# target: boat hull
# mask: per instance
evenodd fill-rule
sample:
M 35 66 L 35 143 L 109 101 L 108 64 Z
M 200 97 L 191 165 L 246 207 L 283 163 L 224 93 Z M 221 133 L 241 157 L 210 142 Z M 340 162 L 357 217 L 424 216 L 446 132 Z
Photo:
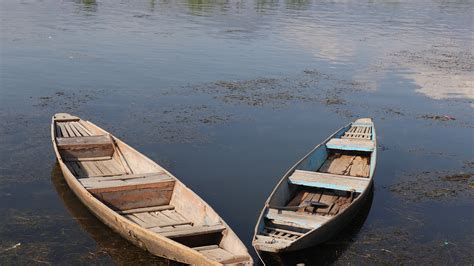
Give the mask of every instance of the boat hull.
M 289 197 L 287 195 L 294 193 L 295 186 L 291 187 L 288 185 L 290 176 L 298 169 L 309 171 L 318 172 L 313 170 L 307 170 L 307 168 L 318 169 L 326 159 L 322 159 L 323 154 L 327 154 L 327 149 L 325 145 L 333 138 L 338 138 L 348 130 L 355 123 L 350 123 L 336 131 L 320 144 L 314 148 L 294 165 L 284 176 L 279 182 L 267 200 L 264 208 L 260 214 L 258 222 L 255 229 L 253 245 L 257 253 L 264 252 L 280 253 L 300 250 L 308 248 L 325 242 L 332 238 L 349 225 L 367 201 L 373 189 L 373 177 L 375 172 L 376 160 L 376 137 L 374 124 L 370 121 L 372 127 L 373 141 L 373 150 L 370 156 L 370 170 L 367 183 L 358 196 L 352 202 L 349 206 L 327 221 L 307 232 L 302 236 L 290 242 L 282 243 L 277 240 L 275 243 L 271 242 L 264 242 L 256 240 L 257 235 L 265 228 L 265 217 L 270 206 L 285 206 L 285 202 L 288 202 Z M 315 167 L 319 160 L 319 166 Z
M 70 170 L 63 159 L 57 145 L 55 135 L 56 128 L 55 125 L 56 119 L 53 117 L 51 128 L 51 138 L 55 154 L 61 171 L 68 186 L 77 197 L 87 208 L 90 212 L 102 222 L 114 231 L 135 245 L 154 255 L 168 259 L 188 264 L 199 265 L 221 265 L 223 264 L 206 256 L 194 249 L 164 236 L 159 233 L 154 233 L 119 214 L 94 196 L 84 186 Z M 235 251 L 235 256 L 233 260 L 237 260 L 240 265 L 248 265 L 253 263 L 252 259 L 245 247 L 228 225 L 219 217 L 212 208 L 197 195 L 183 184 L 170 173 L 148 158 L 120 140 L 110 135 L 119 152 L 136 158 L 140 158 L 140 162 L 134 162 L 135 166 L 141 163 L 148 165 L 150 172 L 158 168 L 174 180 L 175 206 L 184 203 L 194 206 L 193 209 L 205 210 L 204 217 L 212 217 L 209 219 L 217 219 L 224 227 L 222 246 Z M 106 131 L 87 121 L 88 125 L 96 131 L 102 134 L 108 134 Z

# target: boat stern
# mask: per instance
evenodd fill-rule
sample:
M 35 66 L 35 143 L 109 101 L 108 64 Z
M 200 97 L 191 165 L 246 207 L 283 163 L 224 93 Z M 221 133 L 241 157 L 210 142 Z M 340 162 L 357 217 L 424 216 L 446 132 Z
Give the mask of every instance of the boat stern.
M 355 124 L 368 124 L 373 125 L 373 121 L 372 118 L 361 118 L 356 120 L 352 123 Z
M 53 117 L 53 121 L 76 121 L 80 120 L 80 118 L 76 116 L 74 116 L 68 113 L 56 113 Z
M 256 235 L 254 239 L 252 244 L 256 250 L 257 252 L 264 251 L 262 252 L 267 252 L 278 253 L 286 251 L 291 245 L 293 241 L 289 241 L 284 239 L 261 235 Z

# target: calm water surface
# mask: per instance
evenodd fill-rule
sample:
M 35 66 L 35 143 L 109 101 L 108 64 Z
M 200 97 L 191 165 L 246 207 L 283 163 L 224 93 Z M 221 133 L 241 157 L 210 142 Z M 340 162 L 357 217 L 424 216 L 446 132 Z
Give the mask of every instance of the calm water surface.
M 169 264 L 166 260 L 152 256 L 127 243 L 93 217 L 68 188 L 56 164 L 50 141 L 49 130 L 51 116 L 57 112 L 69 112 L 95 122 L 167 168 L 209 203 L 237 233 L 252 252 L 251 241 L 254 226 L 264 202 L 279 179 L 299 158 L 341 126 L 359 117 L 374 117 L 380 147 L 372 199 L 348 227 L 337 237 L 323 245 L 280 256 L 265 254 L 267 264 L 413 264 L 417 263 L 470 264 L 474 263 L 474 203 L 473 34 L 473 1 L 349 1 L 8 1 L 0 1 L 1 32 L 0 79 L 0 264 L 22 263 Z

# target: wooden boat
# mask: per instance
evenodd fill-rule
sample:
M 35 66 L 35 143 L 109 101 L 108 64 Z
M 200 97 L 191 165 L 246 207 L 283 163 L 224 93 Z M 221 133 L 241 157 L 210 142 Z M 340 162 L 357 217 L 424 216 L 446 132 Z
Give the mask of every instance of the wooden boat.
M 291 168 L 280 181 L 269 197 L 256 225 L 253 241 L 253 245 L 257 252 L 282 252 L 298 250 L 322 243 L 330 238 L 349 223 L 366 200 L 372 185 L 376 161 L 376 135 L 374 125 L 370 118 L 362 118 L 340 129 L 322 143 L 318 145 Z
M 241 265 L 252 264 L 252 259 L 243 243 L 215 211 L 203 200 L 165 169 L 118 139 L 92 123 L 66 113 L 53 115 L 51 128 L 52 142 L 61 170 L 68 185 L 75 194 L 94 215 L 104 223 L 129 241 L 155 255 L 188 264 L 206 265 L 237 264 Z

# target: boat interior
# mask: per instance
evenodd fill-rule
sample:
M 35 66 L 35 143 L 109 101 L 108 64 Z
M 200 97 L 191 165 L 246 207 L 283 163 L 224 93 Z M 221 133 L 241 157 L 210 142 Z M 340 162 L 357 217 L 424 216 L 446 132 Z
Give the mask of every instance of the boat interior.
M 256 239 L 257 243 L 283 248 L 311 230 L 319 227 L 349 206 L 370 183 L 371 155 L 375 148 L 373 138 L 371 121 L 366 119 L 360 119 L 337 133 L 325 144 L 315 150 L 297 166 L 295 170 L 288 178 L 286 183 L 281 185 L 270 200 Z
M 226 228 L 218 215 L 208 209 L 206 204 L 199 199 L 188 189 L 152 161 L 112 137 L 108 133 L 88 122 L 67 114 L 56 114 L 55 119 L 54 132 L 57 145 L 60 155 L 68 169 L 87 190 L 99 200 L 115 211 L 120 215 L 142 227 L 190 247 L 211 259 L 223 263 L 233 263 L 249 260 L 248 256 L 225 234 Z

